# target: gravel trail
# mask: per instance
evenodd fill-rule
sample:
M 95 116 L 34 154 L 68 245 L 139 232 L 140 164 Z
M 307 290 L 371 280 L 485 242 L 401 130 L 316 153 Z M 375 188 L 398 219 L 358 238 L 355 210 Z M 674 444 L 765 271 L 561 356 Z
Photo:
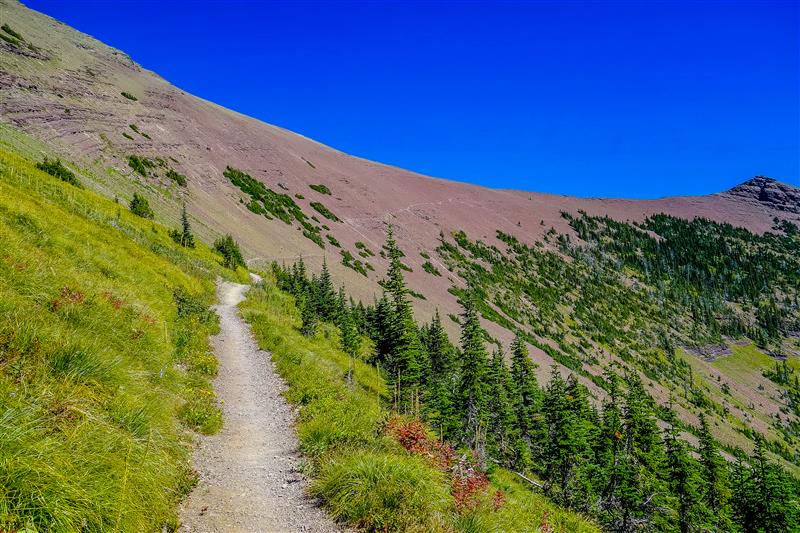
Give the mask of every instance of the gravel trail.
M 201 438 L 194 456 L 194 465 L 200 476 L 199 484 L 183 503 L 181 510 L 182 525 L 179 531 L 186 533 L 226 532 L 332 532 L 341 530 L 305 492 L 307 484 L 298 468 L 299 461 L 298 444 L 293 428 L 294 416 L 291 408 L 280 394 L 285 385 L 275 371 L 269 354 L 259 349 L 248 326 L 239 315 L 236 305 L 243 300 L 248 286 L 223 281 L 218 284 L 219 304 L 214 308 L 220 317 L 221 333 L 211 340 L 220 365 L 215 387 L 224 414 L 224 426 L 218 435 Z

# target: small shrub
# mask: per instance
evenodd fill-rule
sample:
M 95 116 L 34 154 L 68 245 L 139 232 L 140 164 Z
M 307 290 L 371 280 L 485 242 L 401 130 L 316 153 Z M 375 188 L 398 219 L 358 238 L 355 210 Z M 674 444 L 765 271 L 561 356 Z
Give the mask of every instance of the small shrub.
M 341 246 L 338 240 L 333 236 L 329 234 L 325 234 L 327 239 L 332 245 L 336 247 L 341 248 Z
M 133 101 L 137 101 L 138 99 L 137 97 L 125 91 L 122 91 L 120 94 L 125 98 L 130 100 Z
M 330 190 L 326 185 L 322 184 L 310 184 L 309 187 L 317 192 L 322 193 L 320 194 L 330 195 L 332 194 Z
M 45 172 L 65 182 L 78 187 L 83 187 L 73 172 L 66 168 L 58 159 L 50 160 L 46 157 L 42 162 L 36 164 L 36 168 Z
M 148 170 L 154 167 L 155 163 L 148 158 L 135 155 L 129 155 L 128 160 L 129 166 L 138 174 L 146 178 L 148 174 Z
M 24 39 L 21 34 L 20 34 L 14 30 L 6 23 L 1 26 L 0 25 L 0 29 L 9 35 L 20 41 L 24 41 Z
M 150 207 L 148 200 L 143 196 L 135 192 L 130 203 L 130 211 L 134 214 L 143 218 L 150 219 L 154 219 L 154 213 Z
M 446 529 L 446 523 L 451 501 L 443 475 L 418 458 L 387 453 L 360 450 L 354 453 L 348 453 L 324 466 L 312 491 L 324 499 L 333 517 L 355 525 L 369 531 L 433 531 Z
M 228 268 L 235 270 L 237 267 L 241 266 L 246 268 L 246 264 L 240 250 L 238 243 L 234 240 L 230 234 L 228 234 L 223 237 L 215 241 L 214 246 L 215 250 L 221 254 L 223 258 L 223 265 Z
M 122 135 L 128 139 L 130 140 L 134 140 L 134 138 L 126 132 L 123 132 Z
M 317 211 L 326 218 L 333 221 L 340 222 L 341 220 L 332 212 L 325 206 L 319 202 L 311 202 L 310 206 Z
M 430 274 L 437 276 L 441 276 L 440 272 L 430 261 L 426 261 L 422 266 L 424 271 Z
M 172 169 L 169 169 L 166 174 L 167 178 L 175 182 L 180 186 L 186 187 L 187 183 L 187 180 L 185 176 L 179 173 Z

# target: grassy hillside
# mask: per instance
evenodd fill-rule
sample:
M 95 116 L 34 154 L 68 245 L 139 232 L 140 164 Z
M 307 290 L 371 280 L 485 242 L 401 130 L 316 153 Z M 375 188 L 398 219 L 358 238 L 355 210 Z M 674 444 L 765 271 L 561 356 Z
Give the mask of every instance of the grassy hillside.
M 125 207 L 37 170 L 31 161 L 0 149 L 0 530 L 57 531 L 149 531 L 176 526 L 175 504 L 193 485 L 194 475 L 188 464 L 192 429 L 212 433 L 222 424 L 209 381 L 216 371 L 216 362 L 208 348 L 208 337 L 217 327 L 214 315 L 206 309 L 214 301 L 213 280 L 217 275 L 233 276 L 219 266 L 219 259 L 203 245 L 187 252 L 172 242 L 165 227 L 132 215 Z
M 537 529 L 568 532 L 597 531 L 596 526 L 579 515 L 553 506 L 546 498 L 534 493 L 512 473 L 498 468 L 490 472 L 488 485 L 483 486 L 477 477 L 453 475 L 453 467 L 443 468 L 440 444 L 413 420 L 392 417 L 384 406 L 390 399 L 385 382 L 376 368 L 357 357 L 351 358 L 340 349 L 339 329 L 325 323 L 313 337 L 300 334 L 302 320 L 293 297 L 279 290 L 268 275 L 261 287 L 251 290 L 241 306 L 243 316 L 251 324 L 261 347 L 272 352 L 278 371 L 290 385 L 285 397 L 300 407 L 298 430 L 302 449 L 308 459 L 308 471 L 315 480 L 313 491 L 322 498 L 334 517 L 369 531 L 532 531 Z M 415 443 L 425 442 L 428 448 L 407 450 L 401 443 L 411 432 Z M 478 486 L 474 492 L 461 486 L 461 482 Z

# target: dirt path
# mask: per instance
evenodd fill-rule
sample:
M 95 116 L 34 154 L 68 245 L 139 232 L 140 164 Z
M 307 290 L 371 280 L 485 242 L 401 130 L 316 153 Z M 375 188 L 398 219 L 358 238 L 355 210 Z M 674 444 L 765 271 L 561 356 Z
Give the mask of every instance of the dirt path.
M 285 386 L 275 372 L 269 354 L 258 349 L 248 326 L 239 316 L 236 305 L 243 300 L 249 286 L 220 281 L 218 287 L 219 305 L 214 307 L 220 318 L 221 332 L 212 341 L 220 366 L 215 388 L 222 405 L 225 425 L 218 435 L 202 438 L 194 456 L 194 465 L 200 475 L 199 484 L 183 504 L 181 510 L 182 532 L 332 532 L 340 530 L 312 500 L 305 495 L 306 483 L 298 470 L 298 445 L 293 429 L 293 412 L 280 393 Z

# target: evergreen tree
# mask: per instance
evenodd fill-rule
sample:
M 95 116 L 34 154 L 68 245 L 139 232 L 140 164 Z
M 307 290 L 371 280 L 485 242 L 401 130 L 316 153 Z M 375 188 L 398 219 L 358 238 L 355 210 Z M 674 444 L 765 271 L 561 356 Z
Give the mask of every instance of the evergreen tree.
M 402 255 L 393 236 L 393 230 L 390 226 L 387 236 L 386 247 L 389 259 L 389 267 L 386 278 L 383 283 L 390 297 L 393 310 L 388 330 L 390 351 L 388 355 L 386 369 L 388 380 L 394 389 L 395 407 L 402 412 L 418 412 L 420 396 L 420 360 L 423 359 L 422 348 L 412 310 L 407 296 L 408 290 L 405 284 L 401 259 Z
M 487 411 L 488 415 L 487 428 L 487 454 L 505 465 L 511 464 L 514 456 L 516 440 L 516 421 L 513 408 L 508 396 L 508 386 L 510 382 L 510 377 L 501 352 L 498 348 L 493 355 L 488 369 L 486 382 L 487 396 Z
M 302 322 L 300 331 L 304 336 L 311 337 L 315 335 L 318 321 L 314 305 L 309 296 L 303 293 L 300 297 L 297 303 L 301 313 L 301 320 Z
M 510 372 L 512 385 L 510 392 L 512 404 L 519 429 L 518 434 L 522 442 L 517 444 L 517 467 L 523 470 L 530 467 L 531 451 L 536 459 L 541 455 L 541 446 L 543 438 L 541 410 L 541 391 L 538 385 L 535 371 L 536 366 L 530 359 L 526 343 L 518 331 L 511 346 L 511 368 Z
M 355 357 L 358 353 L 361 342 L 360 336 L 355 326 L 351 309 L 347 307 L 341 312 L 338 324 L 341 334 L 341 346 L 343 351 L 351 357 Z
M 586 480 L 580 470 L 590 456 L 588 416 L 589 405 L 582 387 L 572 375 L 567 383 L 554 366 L 551 379 L 545 392 L 542 407 L 546 430 L 542 458 L 545 476 L 548 482 L 546 486 L 547 491 L 559 504 L 567 506 L 576 506 L 586 498 Z
M 319 317 L 322 321 L 334 322 L 337 317 L 337 312 L 339 305 L 336 292 L 333 285 L 326 258 L 323 258 L 323 262 L 320 276 L 316 279 L 315 288 L 316 310 Z
M 458 372 L 455 347 L 451 344 L 443 327 L 438 309 L 430 325 L 423 330 L 422 341 L 430 362 L 430 374 L 427 382 L 425 398 L 428 417 L 432 425 L 438 431 L 440 438 L 451 439 L 456 435 L 459 421 L 454 412 L 454 404 L 456 388 L 458 381 Z
M 171 230 L 170 233 L 171 238 L 178 244 L 184 247 L 193 248 L 195 247 L 195 241 L 191 229 L 185 203 L 182 208 L 181 221 L 181 230 Z
M 484 343 L 484 334 L 471 295 L 467 294 L 464 298 L 461 324 L 462 328 L 461 339 L 462 365 L 458 389 L 456 408 L 461 420 L 460 428 L 461 434 L 459 439 L 462 444 L 467 445 L 480 457 L 484 458 L 484 452 L 486 425 L 485 382 L 487 361 L 487 356 Z
M 677 525 L 680 532 L 685 533 L 699 529 L 699 526 L 706 524 L 708 518 L 707 511 L 701 501 L 699 468 L 697 462 L 688 453 L 685 442 L 679 438 L 679 431 L 676 426 L 676 417 L 671 408 L 667 413 L 666 421 L 669 425 L 665 432 L 666 474 L 668 486 L 674 499 L 671 506 L 677 510 Z
M 150 219 L 154 218 L 154 214 L 149 205 L 147 198 L 135 192 L 129 206 L 132 213 L 143 218 Z
M 792 480 L 780 467 L 769 462 L 766 457 L 763 438 L 758 437 L 753 454 L 749 460 L 749 465 L 745 466 L 741 460 L 735 469 L 734 482 L 734 514 L 736 522 L 743 531 L 764 533 L 797 531 L 800 526 L 800 510 L 796 480 Z
M 700 418 L 699 445 L 700 471 L 702 482 L 702 500 L 712 517 L 711 523 L 716 531 L 727 531 L 731 529 L 729 504 L 730 492 L 728 486 L 728 477 L 726 461 L 719 452 L 717 444 L 712 435 L 706 417 L 701 413 Z
M 611 498 L 616 501 L 616 513 L 611 513 L 614 520 L 613 528 L 623 531 L 632 531 L 640 527 L 655 527 L 664 526 L 662 510 L 667 508 L 664 502 L 667 491 L 657 474 L 662 471 L 664 452 L 652 407 L 652 400 L 647 394 L 637 374 L 630 373 L 626 377 L 626 383 L 628 388 L 623 416 L 623 431 L 624 451 L 619 459 L 617 487 Z
M 246 267 L 244 259 L 239 248 L 238 244 L 229 233 L 223 237 L 216 240 L 214 244 L 215 250 L 221 254 L 223 258 L 223 265 L 228 268 L 235 269 L 239 266 Z

